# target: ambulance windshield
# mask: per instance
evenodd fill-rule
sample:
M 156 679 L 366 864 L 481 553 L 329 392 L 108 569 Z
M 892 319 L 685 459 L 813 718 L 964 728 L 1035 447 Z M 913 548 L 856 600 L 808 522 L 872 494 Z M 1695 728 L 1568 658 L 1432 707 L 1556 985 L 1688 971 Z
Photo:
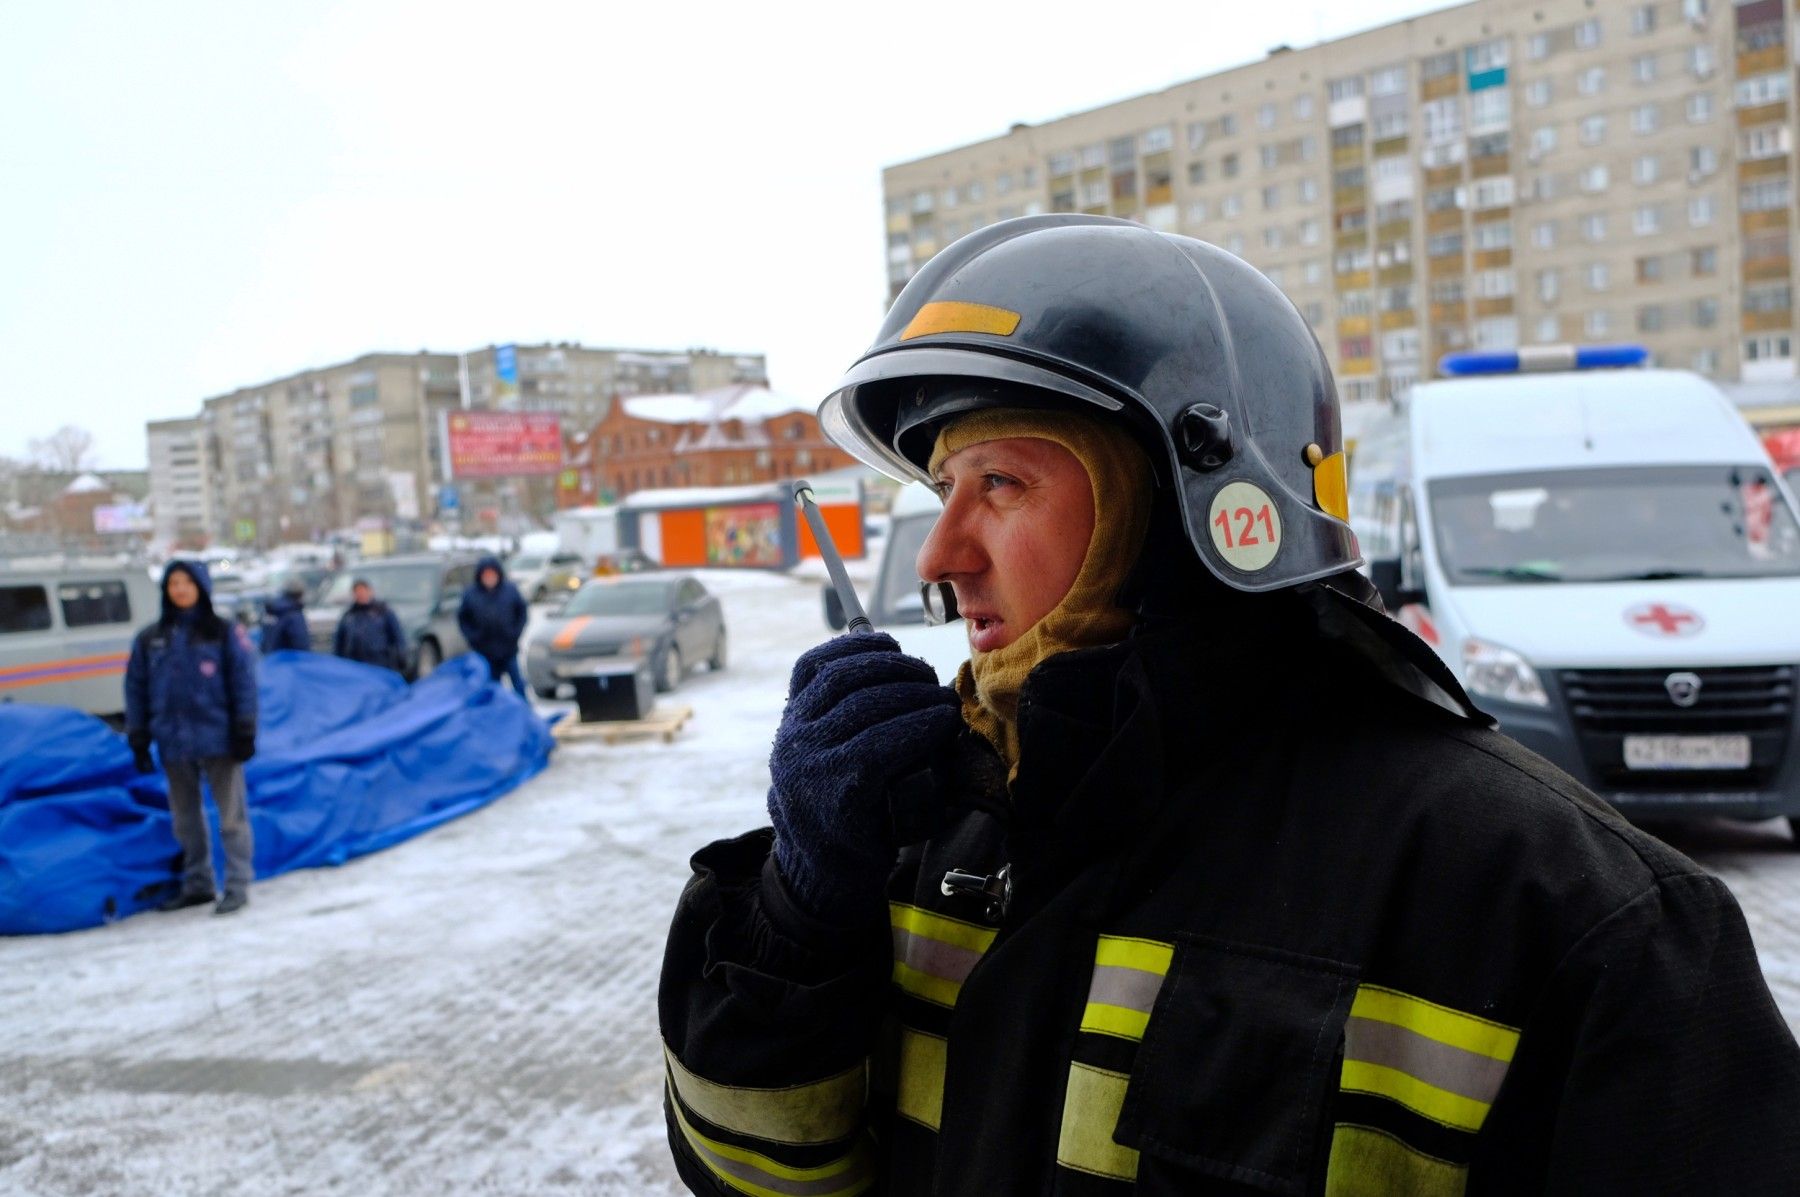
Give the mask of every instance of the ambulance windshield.
M 1667 466 L 1552 471 L 1439 479 L 1428 484 L 1436 542 L 1447 578 L 1454 584 L 1531 584 L 1696 578 L 1800 577 L 1800 527 L 1766 467 L 1750 466 Z

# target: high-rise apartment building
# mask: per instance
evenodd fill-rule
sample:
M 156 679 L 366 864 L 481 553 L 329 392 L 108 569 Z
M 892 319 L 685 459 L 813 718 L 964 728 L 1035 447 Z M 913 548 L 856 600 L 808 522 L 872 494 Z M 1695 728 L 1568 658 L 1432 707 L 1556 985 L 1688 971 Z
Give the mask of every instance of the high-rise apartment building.
M 1722 380 L 1768 381 L 1795 377 L 1793 297 L 1794 17 L 1783 0 L 1649 0 L 1479 0 L 1306 49 L 1279 48 L 1255 63 L 901 165 L 884 172 L 891 294 L 943 245 L 976 228 L 1018 215 L 1062 211 L 1112 215 L 1211 241 L 1255 264 L 1290 295 L 1324 344 L 1347 402 L 1390 396 L 1431 372 L 1445 352 L 1552 342 L 1642 341 L 1660 364 L 1689 368 Z
M 148 422 L 146 428 L 150 502 L 156 539 L 163 544 L 203 545 L 208 537 L 209 526 L 208 476 L 204 467 L 205 449 L 202 421 L 198 417 Z

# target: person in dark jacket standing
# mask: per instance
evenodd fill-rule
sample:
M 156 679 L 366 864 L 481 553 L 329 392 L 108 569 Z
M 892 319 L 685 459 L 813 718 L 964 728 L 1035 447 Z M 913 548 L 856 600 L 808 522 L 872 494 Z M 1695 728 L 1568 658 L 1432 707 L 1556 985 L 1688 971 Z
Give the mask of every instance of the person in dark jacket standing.
M 255 655 L 244 629 L 219 617 L 212 608 L 209 571 L 196 561 L 171 561 L 163 573 L 161 617 L 135 636 L 126 671 L 126 734 L 139 772 L 154 772 L 151 744 L 156 745 L 168 783 L 170 813 L 184 862 L 181 889 L 160 908 L 173 911 L 215 900 L 215 878 L 201 786 L 203 776 L 217 806 L 226 862 L 226 882 L 214 912 L 225 915 L 244 907 L 253 874 L 254 844 L 247 811 L 243 764 L 254 755 L 258 712 Z
M 680 1176 L 694 1193 L 1414 1195 L 1792 1193 L 1800 1167 L 1800 1050 L 1771 998 L 1736 901 L 1715 877 L 1634 827 L 1562 772 L 1499 734 L 1429 647 L 1381 613 L 1347 522 L 1343 449 L 1335 388 L 1322 352 L 1295 307 L 1252 267 L 1214 247 L 1119 220 L 1059 214 L 1002 222 L 947 247 L 907 284 L 872 347 L 825 402 L 821 423 L 871 467 L 936 488 L 945 507 L 916 562 L 934 605 L 961 613 L 971 652 L 950 687 L 881 633 L 844 634 L 797 661 L 769 762 L 771 826 L 701 849 L 669 930 L 659 996 L 668 1136 Z
M 506 579 L 503 566 L 496 557 L 488 556 L 478 561 L 475 581 L 465 589 L 458 611 L 459 627 L 470 648 L 487 661 L 492 679 L 498 681 L 504 673 L 518 694 L 530 697 L 518 662 L 518 644 L 528 621 L 528 606 L 516 586 Z
M 310 636 L 304 615 L 305 585 L 298 579 L 290 579 L 284 585 L 280 595 L 268 603 L 263 624 L 261 650 L 266 655 L 280 650 L 309 651 L 311 647 Z
M 373 587 L 365 578 L 354 579 L 352 590 L 353 601 L 340 620 L 334 636 L 334 655 L 405 674 L 408 653 L 406 635 L 393 611 L 376 597 Z

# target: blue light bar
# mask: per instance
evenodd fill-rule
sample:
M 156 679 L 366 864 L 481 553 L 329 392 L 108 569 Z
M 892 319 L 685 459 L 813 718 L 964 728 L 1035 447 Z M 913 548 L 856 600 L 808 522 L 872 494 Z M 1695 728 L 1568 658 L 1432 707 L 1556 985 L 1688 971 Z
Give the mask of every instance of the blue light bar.
M 1649 350 L 1641 345 L 1620 344 L 1592 346 L 1553 345 L 1525 347 L 1515 351 L 1478 352 L 1449 354 L 1439 360 L 1439 373 L 1449 376 L 1472 376 L 1529 372 L 1631 367 L 1643 364 L 1649 357 Z

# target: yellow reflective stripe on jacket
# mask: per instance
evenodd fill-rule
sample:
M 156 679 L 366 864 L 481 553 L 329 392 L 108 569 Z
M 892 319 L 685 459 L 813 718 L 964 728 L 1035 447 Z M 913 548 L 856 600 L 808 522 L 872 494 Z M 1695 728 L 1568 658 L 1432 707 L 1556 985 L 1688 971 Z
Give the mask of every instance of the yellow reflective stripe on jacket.
M 1325 1197 L 1388 1197 L 1400 1193 L 1411 1197 L 1462 1197 L 1466 1189 L 1467 1167 L 1445 1161 L 1418 1151 L 1387 1132 L 1355 1124 L 1339 1124 L 1334 1130 L 1325 1189 Z
M 1519 1039 L 1518 1030 L 1389 989 L 1360 985 L 1346 1025 L 1341 1089 L 1385 1097 L 1429 1119 L 1460 1130 L 1479 1131 L 1502 1084 Z
M 1089 994 L 1079 1030 L 1135 1041 L 1142 1039 L 1163 980 L 1172 964 L 1173 945 L 1157 941 L 1127 937 L 1099 936 Z
M 1076 1062 L 1070 1068 L 1057 1152 L 1058 1165 L 1099 1176 L 1130 1181 L 1136 1178 L 1140 1152 L 1114 1142 L 1114 1135 L 1130 1079 L 1129 1075 Z
M 670 1103 L 685 1141 L 703 1165 L 729 1189 L 756 1197 L 851 1197 L 869 1190 L 876 1181 L 872 1148 L 865 1137 L 840 1158 L 818 1167 L 800 1168 L 785 1165 L 766 1155 L 704 1136 L 689 1123 L 678 1100 Z
M 965 978 L 995 939 L 996 930 L 936 914 L 905 903 L 892 902 L 889 907 L 893 938 L 893 982 L 904 992 L 941 1006 L 954 1007 Z
M 934 1131 L 940 1128 L 947 1054 L 947 1040 L 903 1025 L 900 1029 L 896 1109 L 899 1114 Z
M 778 1088 L 756 1088 L 724 1085 L 701 1077 L 685 1068 L 665 1044 L 665 1058 L 676 1094 L 684 1107 L 712 1124 L 736 1133 L 784 1144 L 802 1145 L 834 1142 L 852 1135 L 861 1124 L 866 1100 L 866 1065 L 860 1065 L 819 1081 Z

